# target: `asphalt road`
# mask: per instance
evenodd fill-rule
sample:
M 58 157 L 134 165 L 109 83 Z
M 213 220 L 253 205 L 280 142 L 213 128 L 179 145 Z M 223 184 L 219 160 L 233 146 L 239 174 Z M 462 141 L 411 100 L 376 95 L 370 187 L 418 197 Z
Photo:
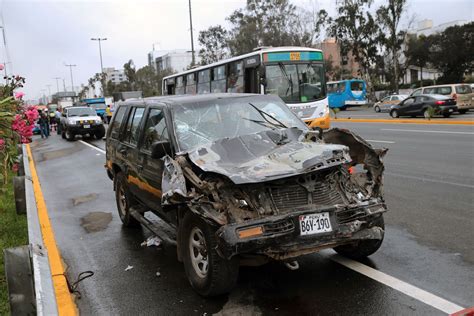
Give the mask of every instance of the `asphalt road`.
M 363 106 L 361 107 L 349 107 L 344 111 L 340 111 L 336 114 L 338 118 L 366 119 L 391 119 L 391 118 L 388 112 L 380 112 L 378 113 L 374 111 L 372 106 L 369 107 Z M 440 115 L 436 115 L 433 119 L 438 119 L 444 121 L 457 121 L 461 120 L 466 121 L 474 121 L 474 110 L 471 110 L 464 114 L 454 113 L 449 118 L 445 118 Z M 401 119 L 418 120 L 425 120 L 420 116 L 415 118 L 407 117 L 401 117 Z
M 105 154 L 79 141 L 68 142 L 55 135 L 46 140 L 36 139 L 31 146 L 58 245 L 68 269 L 68 276 L 72 280 L 82 271 L 91 270 L 96 274 L 79 285 L 82 297 L 77 303 L 82 315 L 141 314 L 201 315 L 215 313 L 222 315 L 250 315 L 259 314 L 292 315 L 297 313 L 305 315 L 345 314 L 364 315 L 444 314 L 441 310 L 420 299 L 411 290 L 403 293 L 389 286 L 337 263 L 333 251 L 306 256 L 300 260 L 300 269 L 292 272 L 279 264 L 271 264 L 256 268 L 245 267 L 241 269 L 237 288 L 229 295 L 211 299 L 204 299 L 195 294 L 186 280 L 182 264 L 177 261 L 174 247 L 166 244 L 159 248 L 139 246 L 150 235 L 145 229 L 122 229 L 116 209 L 112 183 L 104 173 Z M 380 250 L 359 266 L 370 267 L 463 307 L 474 306 L 474 250 L 472 245 L 474 220 L 474 126 L 458 126 L 337 123 L 338 127 L 350 128 L 372 142 L 374 146 L 390 148 L 386 158 L 385 194 L 390 211 L 386 215 L 386 238 Z M 104 141 L 89 141 L 93 145 L 103 149 Z M 133 269 L 125 271 L 129 264 Z

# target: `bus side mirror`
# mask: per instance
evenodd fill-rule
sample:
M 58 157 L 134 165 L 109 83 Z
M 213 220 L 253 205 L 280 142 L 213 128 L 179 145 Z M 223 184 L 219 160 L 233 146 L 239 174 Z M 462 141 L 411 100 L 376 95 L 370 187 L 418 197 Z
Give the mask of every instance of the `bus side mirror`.
M 151 146 L 151 158 L 155 159 L 159 159 L 171 153 L 171 145 L 169 141 L 160 141 L 153 143 Z

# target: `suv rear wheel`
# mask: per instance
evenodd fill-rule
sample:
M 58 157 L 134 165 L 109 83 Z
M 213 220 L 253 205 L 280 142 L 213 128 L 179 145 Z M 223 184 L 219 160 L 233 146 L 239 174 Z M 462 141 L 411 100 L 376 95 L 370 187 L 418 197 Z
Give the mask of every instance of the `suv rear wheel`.
M 382 245 L 384 233 L 382 235 L 382 239 L 378 240 L 373 239 L 363 240 L 358 241 L 354 243 L 349 244 L 336 247 L 334 249 L 336 252 L 346 257 L 354 259 L 361 259 L 369 256 L 376 252 L 380 247 Z M 384 220 L 381 214 L 380 217 L 374 220 L 370 226 L 371 227 L 377 226 L 385 230 L 384 224 Z
M 217 244 L 215 234 L 215 230 L 203 220 L 188 210 L 184 217 L 180 231 L 182 235 L 180 248 L 181 250 L 186 274 L 191 285 L 197 293 L 203 296 L 214 296 L 229 292 L 235 285 L 238 275 L 239 263 L 237 258 L 233 258 L 229 260 L 224 259 L 219 256 L 216 250 Z
M 128 186 L 124 175 L 122 172 L 118 172 L 115 176 L 114 180 L 115 194 L 117 207 L 120 218 L 124 226 L 129 227 L 135 227 L 141 225 L 130 213 L 130 208 L 137 204 L 136 200 L 132 197 L 128 189 Z

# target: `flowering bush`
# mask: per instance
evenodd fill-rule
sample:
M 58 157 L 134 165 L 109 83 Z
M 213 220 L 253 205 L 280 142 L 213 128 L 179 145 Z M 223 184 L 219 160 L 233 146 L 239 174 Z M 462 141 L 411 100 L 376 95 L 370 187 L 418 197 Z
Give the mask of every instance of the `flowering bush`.
M 35 120 L 38 118 L 38 111 L 33 107 L 24 107 L 22 99 L 24 92 L 14 92 L 14 90 L 23 86 L 25 79 L 19 76 L 14 77 L 7 77 L 7 84 L 0 87 L 0 177 L 0 186 L 6 185 L 8 170 L 18 170 L 17 151 L 16 145 L 19 143 L 30 143 Z

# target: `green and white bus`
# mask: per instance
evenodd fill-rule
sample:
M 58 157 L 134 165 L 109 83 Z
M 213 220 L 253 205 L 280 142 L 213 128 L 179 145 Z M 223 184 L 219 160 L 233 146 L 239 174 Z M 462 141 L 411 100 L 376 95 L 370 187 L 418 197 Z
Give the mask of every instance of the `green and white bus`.
M 224 92 L 241 93 L 274 94 L 279 96 L 309 127 L 327 129 L 330 125 L 328 101 L 327 97 L 323 54 L 321 50 L 302 47 L 273 47 L 271 48 L 260 48 L 250 53 L 224 60 L 169 76 L 163 79 L 163 95 L 199 94 Z

